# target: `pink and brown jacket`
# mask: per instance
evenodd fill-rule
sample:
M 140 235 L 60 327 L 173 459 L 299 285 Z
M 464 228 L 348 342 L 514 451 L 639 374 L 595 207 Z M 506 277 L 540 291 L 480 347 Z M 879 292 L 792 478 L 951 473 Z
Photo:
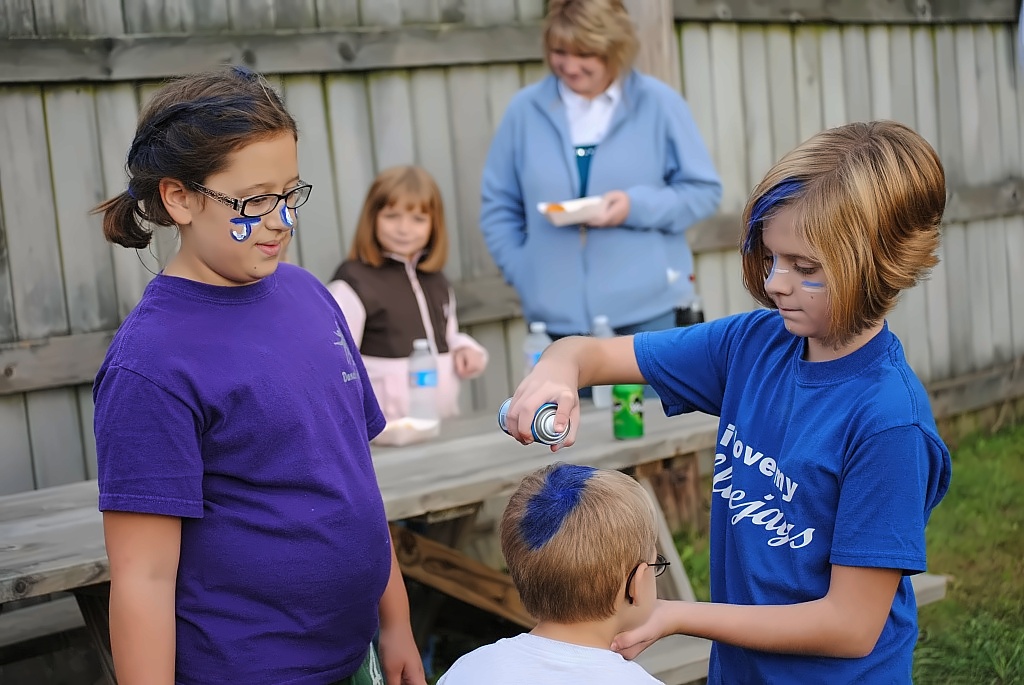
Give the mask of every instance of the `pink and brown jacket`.
M 459 332 L 454 294 L 443 272 L 421 272 L 414 267 L 420 259 L 406 260 L 395 255 L 386 255 L 387 259 L 379 268 L 353 260 L 342 262 L 327 287 L 343 311 L 354 339 L 357 343 L 373 388 L 381 408 L 389 422 L 408 414 L 408 361 L 414 339 L 427 338 L 437 361 L 438 373 L 438 412 L 442 419 L 458 414 L 459 379 L 454 369 L 452 353 L 463 347 L 472 347 L 487 355 L 486 350 L 469 335 Z

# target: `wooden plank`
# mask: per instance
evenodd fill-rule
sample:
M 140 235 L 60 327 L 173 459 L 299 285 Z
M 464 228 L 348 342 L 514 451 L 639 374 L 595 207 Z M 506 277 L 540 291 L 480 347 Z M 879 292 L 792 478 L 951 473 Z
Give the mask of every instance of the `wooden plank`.
M 469 0 L 463 3 L 463 9 L 465 21 L 474 26 L 491 26 L 515 23 L 516 17 L 516 6 L 514 1 L 504 0 Z
M 704 680 L 707 676 L 711 645 L 710 641 L 694 637 L 679 635 L 671 635 L 656 641 L 634 660 L 659 681 L 668 685 L 683 685 Z
M 922 573 L 911 576 L 911 581 L 915 592 L 916 602 L 918 607 L 933 603 L 942 599 L 946 596 L 946 586 L 947 580 L 945 576 L 927 573 Z
M 773 163 L 786 153 L 795 148 L 799 141 L 796 107 L 796 87 L 792 29 L 781 26 L 766 26 L 768 72 L 771 76 L 771 86 L 769 90 L 768 107 L 771 121 L 772 159 Z
M 953 28 L 940 25 L 933 30 L 934 41 L 935 73 L 942 76 L 937 79 L 937 85 L 939 134 L 936 148 L 944 165 L 947 187 L 952 187 L 971 182 L 971 178 L 965 174 L 963 146 L 961 139 L 960 106 L 960 95 L 958 91 L 957 60 Z
M 461 226 L 457 209 L 460 191 L 455 174 L 449 118 L 446 75 L 443 69 L 418 69 L 410 73 L 410 88 L 412 103 L 412 122 L 416 163 L 426 169 L 434 178 L 441 192 L 445 208 L 445 221 L 450 238 L 445 273 L 450 280 L 457 281 L 462 278 L 461 251 Z M 462 299 L 463 295 L 457 294 L 460 321 L 464 318 Z M 460 189 L 469 193 L 479 192 L 476 187 L 471 185 Z M 473 222 L 471 230 L 475 230 L 479 222 Z M 462 323 L 467 325 L 472 322 L 468 319 Z
M 273 0 L 273 8 L 274 26 L 279 29 L 315 29 L 317 25 L 317 19 L 316 0 Z
M 739 32 L 741 62 L 743 106 L 742 110 L 744 135 L 746 146 L 746 178 L 743 192 L 745 204 L 748 189 L 753 188 L 763 177 L 775 160 L 772 148 L 772 118 L 768 105 L 770 98 L 767 37 L 764 28 L 755 26 L 743 26 Z M 693 232 L 691 228 L 687 233 L 688 241 L 692 236 Z
M 871 88 L 869 80 L 869 61 L 867 47 L 867 40 L 864 27 L 855 25 L 842 27 L 842 46 L 843 50 L 845 99 L 847 104 L 846 114 L 848 121 L 867 121 L 871 119 Z
M 511 395 L 509 384 L 510 371 L 504 321 L 474 325 L 466 331 L 488 350 L 489 356 L 488 365 L 483 374 L 463 386 L 463 395 L 462 400 L 468 402 L 474 411 L 496 410 L 505 399 Z
M 51 167 L 54 185 L 60 190 L 55 195 L 57 227 L 71 334 L 114 328 L 118 322 L 111 250 L 102 238 L 101 218 L 88 213 L 104 196 L 102 169 L 100 165 L 96 112 L 91 87 L 56 87 L 44 92 L 44 105 L 46 109 Z
M 1005 219 L 992 219 L 984 223 L 984 235 L 980 238 L 984 241 L 987 254 L 987 269 L 982 270 L 986 277 L 989 294 L 991 328 L 990 332 L 992 349 L 991 358 L 996 364 L 1005 363 L 1013 358 L 1013 343 L 1010 294 L 1014 284 L 1010 281 L 1009 266 L 1007 259 L 1008 235 Z
M 399 0 L 360 0 L 360 13 L 361 23 L 366 26 L 399 26 L 402 22 L 402 8 Z
M 723 190 L 719 211 L 730 213 L 742 213 L 749 187 L 747 178 L 746 137 L 740 133 L 744 131 L 744 122 L 739 47 L 739 34 L 736 25 L 714 24 L 708 28 L 710 55 L 712 98 L 715 121 L 714 130 L 714 147 L 716 151 L 716 167 L 722 181 Z
M 386 71 L 372 73 L 367 75 L 374 154 L 377 171 L 393 166 L 410 164 L 415 161 L 411 107 L 408 77 L 406 72 Z
M 980 141 L 979 150 L 983 175 L 972 179 L 973 184 L 990 183 L 1003 178 L 1002 149 L 1008 142 L 1002 139 L 1000 127 L 999 96 L 996 80 L 995 36 L 991 26 L 973 26 L 976 70 L 975 74 L 978 102 L 986 105 L 978 107 L 978 137 Z M 1019 176 L 1022 170 L 1018 168 L 1010 173 Z M 962 109 L 971 103 L 962 102 Z M 961 99 L 965 96 L 965 92 L 961 90 Z
M 237 32 L 248 32 L 264 30 L 273 28 L 275 24 L 274 10 L 275 0 L 227 0 L 228 13 L 231 29 Z
M 79 385 L 76 390 L 82 444 L 83 444 L 85 474 L 87 478 L 94 479 L 98 478 L 97 451 L 94 433 L 94 405 L 92 391 L 92 383 Z
M 1018 358 L 1024 357 L 1024 286 L 1024 223 L 1024 217 L 1015 217 L 1006 220 L 1006 255 L 1008 266 L 1008 275 L 1011 285 L 1010 295 L 1011 315 L 1011 324 L 1014 355 Z
M 448 91 L 455 176 L 461 180 L 480 178 L 491 141 L 492 126 L 487 100 L 479 95 L 487 92 L 488 68 L 471 66 L 452 69 L 448 75 Z M 488 252 L 481 233 L 466 229 L 479 225 L 480 195 L 470 186 L 460 193 L 455 210 L 461 229 L 461 266 L 464 279 L 496 276 L 499 272 Z
M 659 553 L 670 563 L 664 576 L 666 582 L 658 581 L 658 597 L 664 599 L 683 600 L 693 602 L 697 600 L 673 539 L 673 533 L 668 524 L 657 495 L 649 478 L 645 477 L 637 477 L 654 506 L 656 516 L 657 538 L 657 545 Z
M 804 141 L 821 130 L 823 125 L 821 70 L 818 36 L 821 30 L 817 27 L 799 26 L 794 29 L 794 51 L 796 71 L 796 104 L 799 141 Z
M 3 212 L 10 272 L 12 279 L 12 292 L 18 333 L 21 338 L 43 338 L 55 332 L 67 333 L 67 311 L 64 298 L 59 249 L 45 126 L 45 117 L 41 94 L 38 89 L 18 87 L 0 90 L 0 159 L 17 160 L 18 174 L 6 173 L 0 176 L 0 194 L 4 199 Z M 10 230 L 10 227 L 32 227 L 32 230 Z
M 970 26 L 959 26 L 954 29 L 954 41 L 956 53 L 956 80 L 959 94 L 960 130 L 963 153 L 963 171 L 965 180 L 970 183 L 980 182 L 984 177 L 984 160 L 981 147 L 981 112 L 978 80 L 979 76 L 974 47 L 974 33 Z
M 54 600 L 0 613 L 0 648 L 47 636 L 59 632 L 73 630 L 84 626 L 84 621 L 73 596 L 67 595 Z
M 951 369 L 954 377 L 974 370 L 972 335 L 970 329 L 972 303 L 969 291 L 969 282 L 966 228 L 964 224 L 956 223 L 947 226 L 943 232 L 944 248 L 947 278 L 946 306 L 948 310 Z
M 407 528 L 391 525 L 391 531 L 395 550 L 403 575 L 490 613 L 494 614 L 528 629 L 532 628 L 536 623 L 523 606 L 516 589 L 509 576 L 486 566 L 449 547 L 412 532 Z
M 298 148 L 301 173 L 306 178 L 315 179 L 315 189 L 307 203 L 300 209 L 294 248 L 300 264 L 324 282 L 329 280 L 346 253 L 348 245 L 342 245 L 333 181 L 334 174 L 330 147 L 327 143 L 332 137 L 327 118 L 324 84 L 320 76 L 289 76 L 284 79 L 284 92 L 288 109 L 296 119 L 300 134 Z
M 715 118 L 713 100 L 714 96 L 711 69 L 707 68 L 710 63 L 710 46 L 707 28 L 699 24 L 683 24 L 680 30 L 683 93 L 688 103 L 694 120 L 708 149 L 716 168 L 721 169 L 715 135 Z
M 402 24 L 421 24 L 436 23 L 441 21 L 441 8 L 436 0 L 400 0 L 400 11 Z
M 133 139 L 138 113 L 134 88 L 127 84 L 117 84 L 95 90 L 95 98 L 99 143 L 99 161 L 102 172 L 104 198 L 112 197 L 124 191 L 127 185 L 127 176 L 125 170 L 126 154 Z M 117 319 L 122 320 L 137 303 L 153 274 L 143 263 L 139 251 L 110 245 L 116 295 Z M 155 264 L 149 268 L 155 270 Z
M 316 0 L 316 12 L 319 26 L 323 28 L 338 28 L 355 26 L 359 24 L 359 0 Z
M 0 397 L 0 434 L 4 435 L 0 443 L 0 496 L 34 489 L 34 480 L 31 457 L 31 447 L 28 431 L 28 419 L 23 395 L 7 397 Z
M 371 142 L 371 127 L 364 79 L 358 76 L 340 75 L 327 78 L 326 83 L 333 158 L 335 162 L 334 190 L 339 209 L 342 245 L 347 246 L 351 244 L 366 193 L 375 175 Z
M 35 26 L 33 0 L 6 0 L 0 7 L 0 36 L 10 38 L 35 36 Z
M 947 287 L 947 268 L 943 246 L 941 244 L 938 251 L 939 263 L 932 271 L 927 281 L 923 284 L 927 323 L 927 339 L 929 351 L 929 365 L 928 376 L 921 379 L 927 381 L 950 378 L 951 370 L 948 303 L 946 299 Z M 913 80 L 915 92 L 915 112 L 916 130 L 937 149 L 939 134 L 934 47 L 932 32 L 926 27 L 913 27 L 912 32 L 912 47 L 914 71 Z
M 674 32 L 673 10 L 671 0 L 624 0 L 624 4 L 636 28 L 639 48 L 635 63 L 636 68 L 661 80 L 677 91 L 681 90 L 681 78 L 678 48 Z
M 967 279 L 963 284 L 966 288 L 969 301 L 969 317 L 965 320 L 970 323 L 970 329 L 972 356 L 972 369 L 988 369 L 994 361 L 993 320 L 992 294 L 989 285 L 988 272 L 990 268 L 987 234 L 990 222 L 973 222 L 966 225 L 965 238 L 967 253 Z
M 54 389 L 33 392 L 26 395 L 29 433 L 32 451 L 35 486 L 41 488 L 82 481 L 86 478 L 85 457 L 77 396 L 75 389 Z
M 113 335 L 113 330 L 66 336 L 55 336 L 44 339 L 28 340 L 0 345 L 0 396 L 43 389 L 61 387 L 91 381 L 97 370 Z
M 131 81 L 168 78 L 182 73 L 206 70 L 226 63 L 245 64 L 264 72 L 281 74 L 361 71 L 436 66 L 448 66 L 537 61 L 541 56 L 536 24 L 511 24 L 482 27 L 418 26 L 389 29 L 329 29 L 235 34 L 194 32 L 185 34 L 116 36 L 104 38 L 44 38 L 27 41 L 0 41 L 0 61 L 5 67 L 0 76 L 0 83 L 38 83 L 54 81 Z
M 823 124 L 824 128 L 831 128 L 845 124 L 849 121 L 844 84 L 843 35 L 838 28 L 829 27 L 822 30 L 820 37 L 820 47 L 822 82 Z
M 544 0 L 516 0 L 518 20 L 521 22 L 527 22 L 541 20 L 544 16 Z
M 727 288 L 725 281 L 726 270 L 724 264 L 722 253 L 709 252 L 695 255 L 694 261 L 695 289 L 701 300 L 706 320 L 714 320 L 728 315 L 729 311 Z
M 1022 139 L 1021 122 L 1017 99 L 1017 92 L 1024 84 L 1018 83 L 1018 77 L 1013 26 L 995 27 L 994 40 L 997 89 L 999 105 L 999 136 L 1002 159 L 1002 166 L 999 176 L 1003 178 L 1020 174 L 1022 167 L 1021 143 Z
M 907 3 L 888 0 L 794 0 L 784 3 L 765 2 L 761 0 L 673 0 L 674 18 L 685 21 L 733 21 L 770 23 L 811 22 L 867 24 L 874 23 L 896 24 L 919 23 L 1011 22 L 1016 20 L 1019 3 L 1014 0 L 972 0 L 966 3 L 959 0 L 931 0 L 927 2 Z
M 540 81 L 550 73 L 545 63 L 539 62 L 530 62 L 521 65 L 522 78 L 522 82 L 524 86 Z
M 932 383 L 928 387 L 931 408 L 937 420 L 943 419 L 993 406 L 1024 397 L 1024 375 L 1021 371 L 1024 366 L 1024 356 L 1018 356 L 1011 362 L 975 372 L 965 374 L 943 381 Z
M 35 27 L 37 36 L 89 36 L 120 35 L 124 30 L 120 0 L 34 0 Z
M 871 113 L 872 119 L 889 119 L 893 118 L 890 50 L 888 26 L 876 26 L 867 27 L 866 34 L 869 58 L 869 84 L 871 96 Z
M 506 396 L 511 396 L 525 375 L 525 359 L 522 351 L 525 339 L 528 333 L 527 326 L 525 320 L 520 318 L 505 322 L 505 333 L 507 361 L 507 366 L 509 373 Z

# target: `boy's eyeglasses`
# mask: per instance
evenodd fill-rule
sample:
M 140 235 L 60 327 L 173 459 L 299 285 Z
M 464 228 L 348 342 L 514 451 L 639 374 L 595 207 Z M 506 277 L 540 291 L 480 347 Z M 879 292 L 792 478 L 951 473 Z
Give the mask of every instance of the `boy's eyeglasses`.
M 305 203 L 308 199 L 313 185 L 303 183 L 283 194 L 269 193 L 256 195 L 244 198 L 235 198 L 211 189 L 197 183 L 190 183 L 189 186 L 194 190 L 214 200 L 232 208 L 243 217 L 256 218 L 269 214 L 277 207 L 282 200 L 289 209 L 296 209 Z
M 658 577 L 662 575 L 670 564 L 660 553 L 656 558 L 656 562 L 652 563 L 645 562 L 641 562 L 636 565 L 629 574 L 627 578 L 625 590 L 625 598 L 629 604 L 633 604 L 634 600 L 630 593 L 630 586 L 635 576 L 641 565 L 645 564 L 654 570 L 654 577 Z

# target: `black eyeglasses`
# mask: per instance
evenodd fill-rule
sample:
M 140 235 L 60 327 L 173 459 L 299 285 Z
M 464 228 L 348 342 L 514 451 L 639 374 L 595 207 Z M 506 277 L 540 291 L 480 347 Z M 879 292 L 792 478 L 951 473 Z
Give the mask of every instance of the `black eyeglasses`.
M 196 183 L 188 184 L 192 189 L 237 211 L 242 217 L 256 218 L 269 214 L 277 207 L 282 200 L 289 209 L 296 209 L 304 204 L 308 199 L 313 185 L 301 182 L 298 186 L 283 194 L 269 193 L 256 195 L 240 199 L 229 196 Z
M 630 586 L 635 576 L 641 565 L 645 564 L 649 567 L 654 569 L 654 576 L 658 577 L 662 575 L 670 564 L 660 553 L 656 558 L 656 562 L 652 563 L 645 562 L 641 562 L 636 565 L 629 574 L 627 578 L 625 590 L 625 598 L 629 604 L 633 604 L 634 600 L 630 592 Z

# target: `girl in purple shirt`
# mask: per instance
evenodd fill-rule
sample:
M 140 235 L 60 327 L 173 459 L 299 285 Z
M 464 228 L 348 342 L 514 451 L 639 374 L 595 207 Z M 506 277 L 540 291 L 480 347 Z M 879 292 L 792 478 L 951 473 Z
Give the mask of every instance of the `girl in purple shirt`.
M 150 225 L 178 227 L 181 248 L 151 283 L 114 338 L 94 385 L 100 495 L 111 580 L 110 617 L 111 645 L 119 683 L 317 685 L 361 682 L 359 674 L 384 672 L 389 683 L 424 685 L 423 670 L 410 628 L 407 597 L 394 553 L 367 442 L 385 425 L 343 315 L 326 289 L 309 273 L 280 261 L 296 229 L 297 211 L 312 189 L 298 174 L 296 123 L 265 79 L 245 69 L 233 69 L 181 78 L 163 87 L 145 107 L 127 159 L 128 189 L 100 206 L 106 239 L 137 250 L 150 244 Z M 380 629 L 380 664 L 370 643 Z

